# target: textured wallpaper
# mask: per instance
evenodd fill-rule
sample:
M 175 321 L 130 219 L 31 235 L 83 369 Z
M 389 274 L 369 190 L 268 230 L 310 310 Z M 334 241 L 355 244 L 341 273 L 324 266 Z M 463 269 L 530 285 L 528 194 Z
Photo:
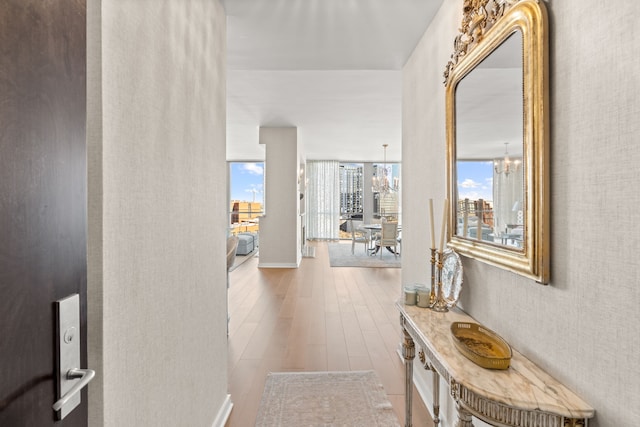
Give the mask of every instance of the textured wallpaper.
M 588 425 L 599 427 L 636 425 L 640 414 L 640 369 L 636 359 L 640 352 L 640 337 L 638 333 L 640 292 L 637 256 L 640 251 L 640 234 L 637 209 L 639 201 L 637 165 L 640 161 L 637 139 L 640 132 L 640 99 L 639 56 L 629 52 L 628 41 L 638 39 L 636 2 L 625 0 L 607 8 L 598 0 L 547 1 L 550 29 L 551 283 L 547 286 L 473 260 L 464 259 L 464 286 L 461 297 L 462 307 L 479 321 L 499 333 L 513 346 L 572 389 L 596 409 L 596 417 Z M 403 70 L 403 139 L 404 227 L 412 230 L 403 241 L 403 282 L 427 282 L 428 264 L 426 249 L 418 236 L 428 236 L 427 198 L 442 199 L 445 191 L 444 146 L 444 89 L 441 76 L 460 22 L 462 1 L 447 0 Z
M 90 148 L 90 220 L 90 303 L 89 314 L 102 317 L 90 320 L 93 345 L 90 351 L 101 376 L 95 401 L 90 398 L 92 425 L 117 426 L 212 426 L 227 399 L 225 239 L 226 235 L 225 84 L 226 17 L 218 0 L 144 0 L 128 1 L 90 2 L 90 78 L 89 144 Z

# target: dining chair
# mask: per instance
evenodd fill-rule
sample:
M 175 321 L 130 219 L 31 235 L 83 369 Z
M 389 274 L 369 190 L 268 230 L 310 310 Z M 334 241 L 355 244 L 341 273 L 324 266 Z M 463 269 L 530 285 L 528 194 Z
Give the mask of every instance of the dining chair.
M 355 247 L 356 243 L 363 243 L 365 252 L 366 253 L 370 243 L 369 234 L 366 230 L 362 230 L 358 229 L 354 226 L 353 220 L 349 220 L 350 222 L 350 226 L 352 238 L 352 254 L 354 254 Z
M 381 225 L 381 234 L 379 240 L 376 241 L 376 246 L 379 246 L 380 257 L 382 257 L 383 248 L 388 247 L 393 247 L 393 251 L 396 258 L 398 256 L 397 245 L 398 244 L 397 237 L 398 223 L 392 222 L 383 222 Z
M 381 226 L 379 230 L 374 232 L 372 231 L 370 236 L 371 242 L 371 243 L 374 247 L 376 243 L 380 238 L 381 236 Z M 372 219 L 371 223 L 374 224 L 381 224 L 387 221 L 385 217 L 379 217 L 381 218 L 376 218 Z

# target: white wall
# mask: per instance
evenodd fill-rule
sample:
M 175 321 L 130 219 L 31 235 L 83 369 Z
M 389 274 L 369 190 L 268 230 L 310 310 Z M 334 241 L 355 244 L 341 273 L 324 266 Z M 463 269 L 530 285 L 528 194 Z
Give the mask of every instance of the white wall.
M 581 396 L 596 409 L 596 418 L 588 425 L 598 427 L 636 425 L 640 414 L 640 366 L 637 362 L 640 340 L 636 325 L 640 322 L 640 293 L 637 255 L 640 251 L 640 237 L 637 208 L 639 201 L 637 166 L 640 162 L 637 136 L 640 132 L 640 80 L 638 76 L 640 57 L 630 51 L 629 42 L 640 39 L 637 23 L 637 3 L 631 0 L 618 1 L 612 8 L 596 0 L 554 0 L 547 2 L 550 26 L 551 204 L 551 284 L 543 286 L 511 273 L 464 258 L 464 286 L 461 298 L 462 307 L 478 320 L 499 333 L 515 347 Z M 443 71 L 453 47 L 453 41 L 460 24 L 462 0 L 445 0 L 439 13 L 405 66 L 403 74 L 403 228 L 412 231 L 403 236 L 403 282 L 427 282 L 428 261 L 423 239 L 428 237 L 427 199 L 443 200 L 445 193 L 445 127 Z
M 88 297 L 89 365 L 97 369 L 99 377 L 89 387 L 90 426 L 220 426 L 229 408 L 227 385 L 225 238 L 226 234 L 225 87 L 226 16 L 218 0 L 160 0 L 112 1 L 88 0 L 88 40 L 89 272 Z
M 276 268 L 294 268 L 298 266 L 301 260 L 301 225 L 298 179 L 299 175 L 300 151 L 297 135 L 297 127 L 261 127 L 259 131 L 259 142 L 266 145 L 265 170 L 265 214 L 260 220 L 260 246 L 259 267 Z

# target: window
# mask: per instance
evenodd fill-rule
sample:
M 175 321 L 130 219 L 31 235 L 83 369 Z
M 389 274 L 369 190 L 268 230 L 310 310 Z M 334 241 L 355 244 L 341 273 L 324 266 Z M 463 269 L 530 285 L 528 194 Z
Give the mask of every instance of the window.
M 374 182 L 379 184 L 384 183 L 388 187 L 388 191 L 382 192 L 378 192 L 373 187 L 373 211 L 375 216 L 383 216 L 387 218 L 398 218 L 400 214 L 400 164 L 396 163 L 390 163 L 388 164 L 373 164 L 373 172 Z
M 362 164 L 344 163 L 340 163 L 340 212 L 342 217 L 351 217 L 363 214 L 363 180 L 364 176 Z
M 259 218 L 264 212 L 264 162 L 230 162 L 229 165 L 230 212 L 229 213 L 231 233 L 236 234 L 243 232 L 259 232 Z

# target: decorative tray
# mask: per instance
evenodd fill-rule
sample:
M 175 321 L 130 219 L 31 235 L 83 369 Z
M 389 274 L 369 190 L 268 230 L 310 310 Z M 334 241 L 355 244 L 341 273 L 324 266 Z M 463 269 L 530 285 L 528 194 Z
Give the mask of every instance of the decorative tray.
M 464 322 L 453 322 L 451 326 L 451 330 L 454 344 L 461 353 L 479 366 L 490 369 L 508 369 L 512 354 L 510 346 L 499 336 L 492 331 L 476 323 Z

